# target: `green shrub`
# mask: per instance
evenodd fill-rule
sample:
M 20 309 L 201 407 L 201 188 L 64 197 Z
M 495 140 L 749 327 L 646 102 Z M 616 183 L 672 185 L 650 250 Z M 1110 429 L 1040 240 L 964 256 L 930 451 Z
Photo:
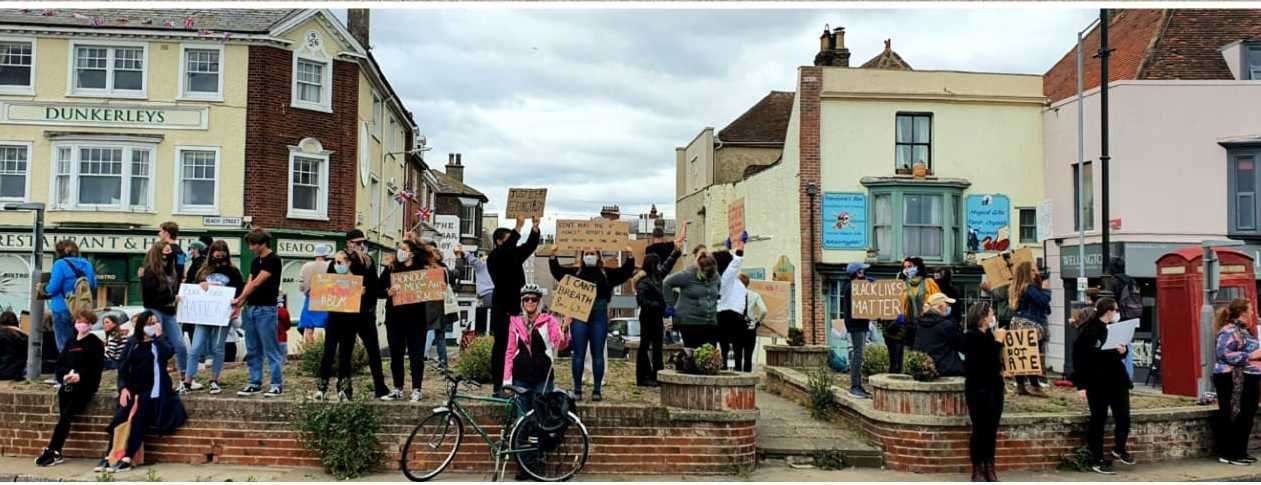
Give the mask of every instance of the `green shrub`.
M 826 368 L 818 368 L 810 372 L 807 388 L 810 401 L 809 405 L 811 416 L 817 419 L 826 419 L 837 404 L 832 389 L 834 382 L 833 372 Z
M 379 415 L 362 398 L 338 403 L 304 402 L 298 406 L 295 426 L 300 433 L 304 447 L 317 453 L 325 471 L 339 479 L 359 478 L 377 468 L 384 457 L 383 448 L 378 436 L 383 430 Z
M 939 376 L 935 366 L 934 362 L 930 356 L 922 352 L 916 351 L 910 351 L 905 355 L 903 369 L 907 374 L 911 375 L 914 380 L 924 382 L 935 380 Z
M 1057 470 L 1066 471 L 1089 472 L 1092 461 L 1089 452 L 1084 446 L 1062 455 L 1060 463 L 1057 466 Z
M 302 345 L 299 351 L 302 372 L 313 377 L 318 377 L 319 366 L 324 353 L 325 336 L 320 333 L 311 345 Z M 351 360 L 352 375 L 362 375 L 368 370 L 369 362 L 365 347 L 357 339 Z M 333 374 L 336 375 L 336 360 L 334 360 Z
M 793 327 L 788 329 L 788 345 L 796 347 L 804 346 L 805 342 L 804 335 L 800 328 Z
M 491 367 L 491 359 L 493 347 L 493 338 L 489 336 L 479 336 L 460 355 L 454 366 L 456 371 L 466 378 L 475 380 L 481 383 L 488 383 L 492 380 Z
M 864 355 L 861 372 L 864 377 L 869 377 L 875 375 L 889 372 L 890 368 L 890 359 L 888 349 L 885 345 L 878 345 L 865 345 L 863 356 Z
M 693 356 L 696 366 L 697 372 L 702 375 L 715 375 L 720 371 L 723 365 L 723 357 L 722 352 L 711 344 L 705 344 L 694 351 Z

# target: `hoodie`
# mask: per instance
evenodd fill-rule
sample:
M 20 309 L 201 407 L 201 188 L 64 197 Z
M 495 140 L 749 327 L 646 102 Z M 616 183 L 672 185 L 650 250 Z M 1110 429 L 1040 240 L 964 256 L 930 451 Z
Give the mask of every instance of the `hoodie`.
M 666 278 L 662 284 L 667 308 L 675 308 L 673 322 L 676 327 L 687 326 L 717 326 L 717 308 L 720 295 L 720 278 L 716 275 L 702 280 L 698 274 L 699 269 L 693 265 Z
M 97 285 L 95 273 L 91 263 L 83 257 L 74 256 L 60 259 L 53 265 L 49 281 L 45 289 L 46 293 L 51 297 L 50 307 L 53 312 L 69 312 L 65 299 L 66 295 L 73 295 L 76 281 L 80 275 L 85 276 L 91 288 L 95 292 Z
M 948 376 L 964 376 L 964 366 L 959 354 L 963 349 L 964 335 L 959 324 L 934 311 L 927 311 L 922 314 L 918 320 L 913 349 L 929 355 L 932 359 L 939 375 L 943 377 Z

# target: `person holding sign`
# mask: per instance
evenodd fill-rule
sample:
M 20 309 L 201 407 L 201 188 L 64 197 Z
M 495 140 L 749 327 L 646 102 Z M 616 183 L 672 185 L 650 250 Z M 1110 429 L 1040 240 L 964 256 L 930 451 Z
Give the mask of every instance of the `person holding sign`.
M 353 399 L 352 372 L 351 363 L 357 337 L 362 341 L 369 359 L 369 367 L 373 378 L 374 396 L 379 399 L 388 395 L 390 391 L 385 382 L 375 321 L 376 300 L 378 296 L 378 280 L 375 266 L 363 243 L 365 239 L 362 232 L 356 229 L 347 233 L 348 249 L 337 253 L 327 272 L 332 274 L 361 276 L 363 282 L 359 296 L 360 302 L 359 312 L 330 312 L 326 330 L 324 350 L 321 361 L 315 399 L 324 399 L 332 373 L 333 360 L 335 356 L 338 364 L 337 377 L 338 399 L 343 400 Z
M 862 378 L 861 369 L 863 365 L 865 345 L 871 320 L 855 318 L 853 311 L 854 296 L 853 295 L 855 282 L 863 281 L 874 282 L 874 278 L 868 277 L 865 272 L 869 265 L 862 263 L 848 263 L 845 268 L 849 279 L 845 281 L 843 286 L 844 302 L 843 312 L 846 330 L 850 337 L 851 346 L 849 360 L 851 386 L 849 392 L 852 396 L 862 399 L 870 399 L 871 395 L 862 387 Z
M 657 372 L 663 369 L 663 356 L 664 316 L 667 308 L 663 291 L 663 283 L 665 276 L 683 254 L 681 250 L 684 237 L 681 232 L 672 245 L 673 250 L 663 262 L 658 253 L 648 251 L 642 263 L 643 273 L 635 283 L 636 299 L 640 309 L 641 341 L 636 357 L 636 386 L 658 387 Z
M 327 258 L 332 256 L 333 248 L 331 244 L 323 243 L 315 246 L 314 260 L 303 264 L 300 271 L 299 289 L 304 295 L 304 303 L 299 318 L 298 329 L 303 336 L 305 345 L 312 345 L 315 341 L 315 329 L 325 328 L 328 316 L 328 312 L 318 312 L 310 310 L 311 299 L 310 294 L 312 282 L 315 274 L 327 272 L 328 263 Z
M 972 481 L 998 481 L 994 464 L 998 429 L 1002 417 L 1005 388 L 1002 359 L 1003 359 L 1002 331 L 997 328 L 997 317 L 989 301 L 983 300 L 972 305 L 967 312 L 963 347 L 965 387 L 965 397 L 972 425 L 972 433 L 970 439 L 970 452 L 973 469 Z
M 192 347 L 189 353 L 184 379 L 177 391 L 181 395 L 191 391 L 199 365 L 204 357 L 209 356 L 213 359 L 211 370 L 212 376 L 208 386 L 208 394 L 218 394 L 222 392 L 219 382 L 224 363 L 226 338 L 229 330 L 229 326 L 194 324 Z M 220 240 L 212 243 L 208 251 L 208 260 L 199 267 L 197 274 L 191 275 L 204 291 L 208 291 L 210 286 L 226 287 L 234 289 L 234 297 L 239 297 L 244 287 L 244 280 L 240 271 L 231 262 L 229 249 L 225 241 Z M 237 318 L 239 310 L 233 308 L 231 320 Z
M 602 401 L 602 381 L 605 369 L 605 347 L 608 331 L 608 307 L 614 288 L 623 284 L 633 276 L 636 268 L 631 248 L 627 247 L 625 251 L 627 257 L 620 268 L 614 271 L 606 271 L 602 264 L 600 252 L 592 249 L 581 251 L 578 256 L 579 264 L 576 268 L 562 267 L 554 253 L 549 260 L 549 269 L 554 279 L 558 281 L 569 275 L 596 285 L 596 297 L 590 313 L 585 319 L 574 319 L 575 325 L 571 326 L 573 348 L 572 369 L 575 398 L 581 401 L 582 393 L 582 378 L 585 370 L 584 365 L 588 347 L 591 353 L 594 382 L 592 401 Z
M 404 353 L 410 358 L 412 392 L 410 396 L 412 401 L 419 401 L 422 397 L 421 390 L 424 374 L 425 361 L 424 349 L 425 335 L 435 318 L 441 318 L 441 310 L 434 312 L 434 301 L 421 301 L 396 305 L 394 298 L 404 292 L 404 287 L 396 281 L 402 273 L 443 268 L 440 257 L 436 259 L 433 252 L 410 240 L 404 240 L 398 245 L 393 264 L 386 267 L 380 276 L 382 297 L 386 298 L 386 318 L 385 323 L 391 360 L 390 367 L 394 386 L 393 390 L 380 398 L 387 401 L 404 399 Z
M 1046 355 L 1045 343 L 1048 339 L 1047 328 L 1047 319 L 1051 312 L 1050 304 L 1051 296 L 1049 289 L 1049 281 L 1044 281 L 1040 274 L 1031 262 L 1023 261 L 1017 264 L 1008 292 L 1008 306 L 1014 313 L 1011 325 L 1011 329 L 1025 329 L 1032 328 L 1038 330 L 1040 355 Z M 1044 398 L 1048 396 L 1041 390 L 1038 376 L 1016 376 L 1018 394 Z M 1029 387 L 1025 388 L 1028 381 Z
M 901 302 L 901 312 L 897 319 L 885 325 L 883 331 L 889 352 L 891 373 L 900 373 L 902 369 L 904 350 L 907 346 L 912 346 L 915 342 L 919 319 L 924 310 L 927 299 L 941 291 L 929 274 L 922 258 L 916 257 L 909 257 L 903 260 L 903 270 L 899 276 L 903 283 Z
M 1123 362 L 1128 347 L 1123 344 L 1115 348 L 1102 348 L 1108 337 L 1108 325 L 1118 322 L 1120 317 L 1118 304 L 1113 298 L 1105 297 L 1096 302 L 1094 316 L 1081 325 L 1079 334 L 1073 345 L 1074 372 L 1072 378 L 1081 398 L 1087 401 L 1090 412 L 1090 419 L 1087 431 L 1087 446 L 1091 461 L 1091 469 L 1098 473 L 1108 475 L 1114 474 L 1111 461 L 1105 459 L 1103 452 L 1104 432 L 1110 408 L 1115 422 L 1115 446 L 1110 455 L 1128 466 L 1136 463 L 1127 450 L 1127 441 L 1130 430 L 1130 390 L 1133 386 Z
M 492 294 L 492 304 L 490 330 L 494 340 L 492 355 L 492 371 L 494 390 L 496 394 L 502 394 L 501 380 L 502 381 L 509 323 L 509 317 L 520 313 L 520 290 L 526 283 L 523 265 L 534 253 L 540 242 L 540 229 L 539 217 L 534 217 L 532 229 L 525 243 L 519 246 L 520 232 L 524 225 L 524 218 L 517 218 L 515 229 L 499 228 L 493 232 L 494 248 L 487 257 L 487 268 L 495 287 Z
M 740 338 L 747 325 L 744 318 L 744 312 L 747 301 L 747 289 L 737 278 L 742 266 L 744 245 L 747 240 L 747 233 L 742 233 L 733 240 L 729 239 L 725 242 L 728 247 L 734 247 L 734 251 L 724 250 L 712 252 L 717 263 L 720 276 L 720 294 L 717 309 L 717 316 L 720 335 L 719 342 L 723 359 L 722 369 L 726 370 L 726 357 L 729 351 L 738 356 L 733 359 L 738 368 L 742 366 L 743 351 Z
M 1258 460 L 1248 454 L 1248 443 L 1258 406 L 1258 386 L 1261 379 L 1261 344 L 1248 330 L 1248 320 L 1253 313 L 1250 299 L 1234 299 L 1229 306 L 1218 311 L 1215 320 L 1217 332 L 1215 340 L 1215 362 L 1212 379 L 1216 390 L 1219 407 L 1216 430 L 1216 439 L 1219 462 L 1232 465 L 1251 465 Z
M 180 282 L 175 261 L 176 255 L 172 245 L 162 241 L 156 241 L 145 256 L 141 281 L 141 290 L 144 309 L 154 314 L 163 324 L 163 334 L 170 345 L 176 357 L 176 368 L 182 378 L 188 358 L 188 350 L 179 324 L 176 319 L 177 294 Z

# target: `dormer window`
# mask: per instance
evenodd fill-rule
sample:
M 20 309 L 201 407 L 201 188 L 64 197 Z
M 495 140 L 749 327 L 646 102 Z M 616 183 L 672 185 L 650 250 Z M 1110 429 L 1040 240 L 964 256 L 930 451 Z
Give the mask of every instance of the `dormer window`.
M 1247 48 L 1247 61 L 1248 65 L 1249 79 L 1254 80 L 1261 80 L 1261 43 L 1249 45 Z

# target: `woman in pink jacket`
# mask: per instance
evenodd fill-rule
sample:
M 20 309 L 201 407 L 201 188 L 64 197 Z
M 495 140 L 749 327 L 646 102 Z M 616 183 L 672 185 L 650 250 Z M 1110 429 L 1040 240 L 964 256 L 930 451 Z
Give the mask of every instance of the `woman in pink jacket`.
M 527 284 L 521 291 L 522 314 L 510 318 L 503 382 L 504 389 L 519 388 L 526 390 L 518 397 L 517 404 L 523 414 L 529 410 L 535 397 L 553 390 L 553 378 L 552 365 L 557 352 L 568 346 L 570 318 L 566 317 L 561 324 L 553 315 L 540 312 L 542 290 L 536 284 Z

